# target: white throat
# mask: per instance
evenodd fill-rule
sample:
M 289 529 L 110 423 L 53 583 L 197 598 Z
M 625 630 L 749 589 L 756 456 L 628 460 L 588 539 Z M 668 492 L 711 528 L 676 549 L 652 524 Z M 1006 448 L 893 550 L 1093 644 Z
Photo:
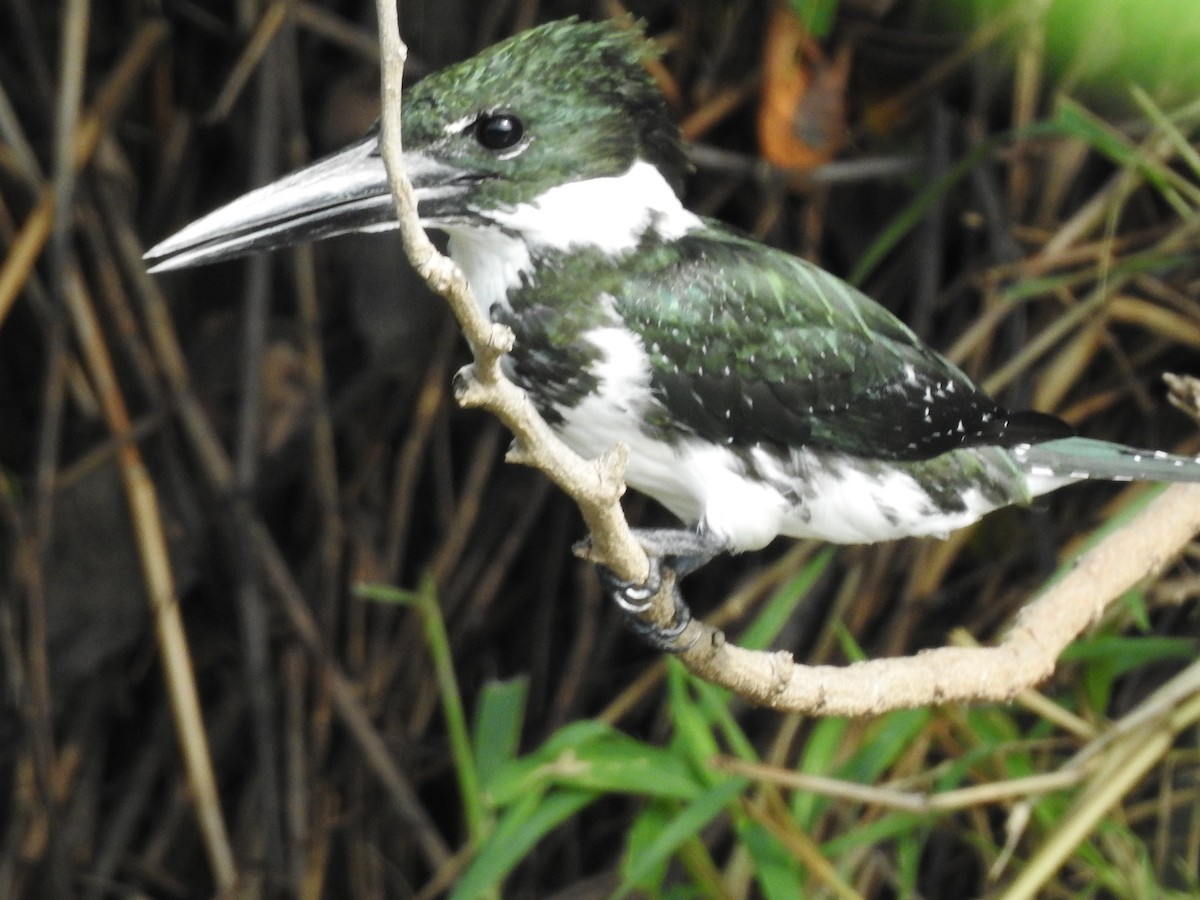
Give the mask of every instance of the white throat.
M 533 257 L 540 250 L 567 251 L 593 248 L 614 257 L 633 250 L 650 229 L 670 241 L 702 225 L 701 219 L 686 209 L 659 171 L 649 163 L 638 160 L 622 175 L 589 179 L 552 187 L 533 201 L 489 213 L 493 225 L 465 226 L 457 223 L 443 228 L 449 235 L 448 252 L 465 273 L 482 309 L 487 313 L 495 303 L 505 304 L 507 292 L 533 269 Z

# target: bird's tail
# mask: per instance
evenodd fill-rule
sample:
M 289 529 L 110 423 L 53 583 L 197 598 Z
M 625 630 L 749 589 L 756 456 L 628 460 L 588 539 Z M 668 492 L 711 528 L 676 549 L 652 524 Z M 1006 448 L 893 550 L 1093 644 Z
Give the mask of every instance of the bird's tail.
M 1071 437 L 1014 448 L 1015 455 L 1028 476 L 1033 494 L 1040 494 L 1071 482 L 1087 479 L 1123 481 L 1200 482 L 1200 458 L 1173 455 L 1162 451 L 1138 449 L 1110 442 L 1079 437 Z

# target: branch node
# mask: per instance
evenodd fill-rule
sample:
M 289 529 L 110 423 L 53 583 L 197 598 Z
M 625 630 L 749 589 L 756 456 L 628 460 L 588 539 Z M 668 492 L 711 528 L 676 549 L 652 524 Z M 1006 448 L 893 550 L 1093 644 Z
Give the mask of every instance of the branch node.
M 1200 379 L 1190 376 L 1163 373 L 1162 377 L 1168 388 L 1168 399 L 1172 404 L 1198 422 L 1200 422 Z
M 469 408 L 482 405 L 487 401 L 487 392 L 478 379 L 474 364 L 466 364 L 453 375 L 452 384 L 453 394 L 458 405 L 463 408 Z
M 515 345 L 515 336 L 511 328 L 501 323 L 492 322 L 488 338 L 488 348 L 502 355 L 511 352 Z
M 506 452 L 505 457 L 505 461 L 510 464 L 537 467 L 537 460 L 534 454 L 530 453 L 523 444 L 516 440 L 514 440 Z
M 625 494 L 624 474 L 629 458 L 629 449 L 624 443 L 617 443 L 591 462 L 596 475 L 598 493 L 606 503 L 615 503 Z
M 771 682 L 768 690 L 773 695 L 781 695 L 787 690 L 794 665 L 794 658 L 792 653 L 781 650 L 770 655 Z
M 601 478 L 611 481 L 622 480 L 629 457 L 628 447 L 622 443 L 612 445 L 605 453 L 595 459 L 594 463 Z

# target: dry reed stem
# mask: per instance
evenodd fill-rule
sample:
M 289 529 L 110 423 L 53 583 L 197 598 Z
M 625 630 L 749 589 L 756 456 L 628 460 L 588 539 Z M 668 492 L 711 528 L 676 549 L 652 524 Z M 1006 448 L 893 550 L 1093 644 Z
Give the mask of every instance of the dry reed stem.
M 129 95 L 144 67 L 151 61 L 168 32 L 162 21 L 153 21 L 142 28 L 134 37 L 118 65 L 97 93 L 94 101 L 74 132 L 74 144 L 71 163 L 76 173 L 91 160 L 102 137 L 111 127 L 122 104 Z M 27 217 L 10 248 L 0 271 L 0 328 L 25 283 L 31 276 L 34 264 L 52 231 L 57 200 L 56 186 L 48 183 L 39 194 L 37 202 Z
M 215 882 L 222 891 L 233 887 L 238 872 L 221 808 L 186 635 L 183 628 L 156 492 L 137 445 L 131 439 L 132 426 L 115 370 L 103 341 L 101 328 L 79 272 L 65 273 L 65 300 L 108 426 L 118 443 L 116 456 L 129 508 L 147 595 L 152 609 L 156 635 L 183 760 L 203 842 Z
M 387 749 L 387 744 L 374 727 L 353 682 L 334 661 L 311 610 L 271 535 L 255 516 L 248 522 L 257 564 L 292 629 L 330 691 L 334 710 L 361 752 L 368 767 L 387 792 L 395 809 L 414 833 L 416 843 L 432 869 L 438 870 L 450 859 L 450 853 L 438 831 L 420 805 L 414 789 Z M 220 496 L 231 497 L 234 491 L 234 470 L 203 409 L 189 387 L 187 366 L 162 294 L 141 261 L 141 249 L 135 235 L 125 229 L 120 233 L 122 252 L 127 269 L 134 275 L 152 349 L 166 380 L 191 447 L 211 488 Z

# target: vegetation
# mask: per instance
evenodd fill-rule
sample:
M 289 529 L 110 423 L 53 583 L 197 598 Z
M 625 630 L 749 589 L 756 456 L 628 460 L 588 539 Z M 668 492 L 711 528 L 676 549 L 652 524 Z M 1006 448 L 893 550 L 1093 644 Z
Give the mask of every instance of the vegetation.
M 754 710 L 638 644 L 569 549 L 583 530 L 575 510 L 534 472 L 502 464 L 507 437 L 491 420 L 455 409 L 448 385 L 465 356 L 441 306 L 398 264 L 393 235 L 377 235 L 156 279 L 143 272 L 143 248 L 223 200 L 353 137 L 373 120 L 377 63 L 371 2 L 94 4 L 9 1 L 0 40 L 0 673 L 0 896 L 333 896 L 1185 897 L 1200 894 L 1198 559 L 1195 550 L 1109 611 L 1065 656 L 1052 682 L 1006 706 L 925 708 L 870 720 L 813 720 Z M 1195 102 L 1200 13 L 1184 2 L 1129 20 L 1125 1 L 951 4 L 920 0 L 792 2 L 809 27 L 748 0 L 628 3 L 665 47 L 655 71 L 696 154 L 688 204 L 853 279 L 1009 404 L 1056 412 L 1092 436 L 1197 454 L 1196 425 L 1163 402 L 1162 371 L 1200 374 L 1200 103 Z M 1102 529 L 1120 527 L 1157 488 L 1081 485 L 1027 510 L 1004 511 L 946 540 L 846 548 L 781 542 L 761 554 L 717 560 L 683 585 L 693 608 L 747 646 L 787 648 L 814 665 L 906 654 L 953 641 L 995 642 L 1021 607 Z M 541 19 L 582 12 L 577 2 L 469 3 L 403 3 L 401 24 L 419 75 Z M 666 514 L 630 495 L 629 518 L 651 524 Z

